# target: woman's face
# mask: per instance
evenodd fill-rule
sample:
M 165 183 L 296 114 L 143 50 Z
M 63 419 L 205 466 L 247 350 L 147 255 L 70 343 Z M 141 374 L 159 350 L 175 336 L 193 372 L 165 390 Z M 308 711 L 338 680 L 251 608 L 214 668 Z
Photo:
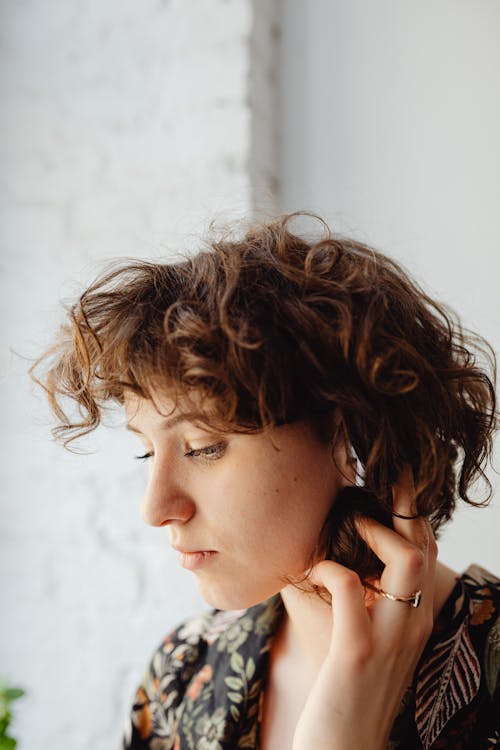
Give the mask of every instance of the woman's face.
M 170 544 L 178 550 L 214 552 L 209 555 L 180 555 L 181 563 L 194 571 L 202 598 L 212 606 L 221 609 L 242 609 L 263 601 L 287 585 L 284 576 L 300 576 L 307 569 L 320 531 L 329 509 L 339 489 L 349 483 L 344 475 L 348 471 L 344 451 L 340 449 L 335 453 L 338 468 L 333 460 L 332 444 L 321 441 L 311 427 L 301 422 L 274 428 L 266 434 L 219 434 L 186 419 L 178 408 L 172 411 L 172 401 L 155 397 L 163 414 L 158 411 L 152 402 L 133 395 L 126 395 L 125 405 L 130 428 L 137 432 L 149 457 L 150 475 L 141 509 L 143 520 L 154 526 L 166 526 Z

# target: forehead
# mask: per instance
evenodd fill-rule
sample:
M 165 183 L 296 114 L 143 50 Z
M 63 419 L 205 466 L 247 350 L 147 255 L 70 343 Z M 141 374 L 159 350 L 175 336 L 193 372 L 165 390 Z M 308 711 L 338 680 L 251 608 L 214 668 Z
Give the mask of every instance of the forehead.
M 206 403 L 202 403 L 202 399 L 200 394 L 193 393 L 188 396 L 175 396 L 174 394 L 159 390 L 151 392 L 151 398 L 144 398 L 131 391 L 124 391 L 123 400 L 129 430 L 133 428 L 144 421 L 160 422 L 165 426 L 173 426 L 182 421 L 198 422 L 207 425 L 210 419 L 210 414 Z
M 125 390 L 123 396 L 123 402 L 128 421 L 132 419 L 137 415 L 141 415 L 153 409 L 166 416 L 171 416 L 178 409 L 175 399 L 162 392 L 155 392 L 151 394 L 152 398 L 145 398 L 129 390 Z

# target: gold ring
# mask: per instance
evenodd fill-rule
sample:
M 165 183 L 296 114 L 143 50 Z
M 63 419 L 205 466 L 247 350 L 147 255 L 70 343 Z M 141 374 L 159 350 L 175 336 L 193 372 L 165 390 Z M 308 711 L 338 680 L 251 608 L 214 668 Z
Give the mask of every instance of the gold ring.
M 408 595 L 398 595 L 390 593 L 369 583 L 365 583 L 364 585 L 384 597 L 392 601 L 399 601 L 407 603 L 411 606 L 415 608 L 419 606 L 421 599 L 422 591 L 420 590 Z

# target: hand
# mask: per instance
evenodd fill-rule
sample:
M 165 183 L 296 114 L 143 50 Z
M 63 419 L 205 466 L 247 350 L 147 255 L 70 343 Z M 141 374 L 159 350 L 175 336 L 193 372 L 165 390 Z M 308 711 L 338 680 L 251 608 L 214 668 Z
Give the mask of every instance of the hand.
M 421 589 L 421 604 L 416 608 L 405 602 L 393 601 L 381 596 L 367 604 L 365 590 L 357 574 L 344 566 L 329 560 L 322 561 L 313 568 L 310 581 L 327 589 L 332 597 L 332 635 L 328 653 L 299 718 L 294 735 L 293 750 L 351 750 L 359 748 L 377 750 L 385 748 L 394 719 L 424 647 L 432 631 L 434 587 L 437 547 L 429 521 L 421 516 L 411 521 L 394 517 L 394 531 L 367 517 L 355 522 L 359 533 L 385 565 L 378 587 L 384 591 L 400 595 L 409 595 Z M 394 510 L 403 515 L 415 515 L 415 493 L 411 468 L 406 466 L 393 488 Z

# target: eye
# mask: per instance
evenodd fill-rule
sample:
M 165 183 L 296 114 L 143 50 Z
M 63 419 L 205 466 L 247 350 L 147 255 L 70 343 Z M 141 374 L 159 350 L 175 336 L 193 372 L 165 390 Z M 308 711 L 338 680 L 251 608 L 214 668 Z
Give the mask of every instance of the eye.
M 221 442 L 205 447 L 189 450 L 184 454 L 188 457 L 199 457 L 204 458 L 210 460 L 215 460 L 221 457 L 224 453 L 226 449 L 226 444 Z
M 136 456 L 134 458 L 138 460 L 146 460 L 150 458 L 154 455 L 152 452 L 148 452 L 142 455 Z

